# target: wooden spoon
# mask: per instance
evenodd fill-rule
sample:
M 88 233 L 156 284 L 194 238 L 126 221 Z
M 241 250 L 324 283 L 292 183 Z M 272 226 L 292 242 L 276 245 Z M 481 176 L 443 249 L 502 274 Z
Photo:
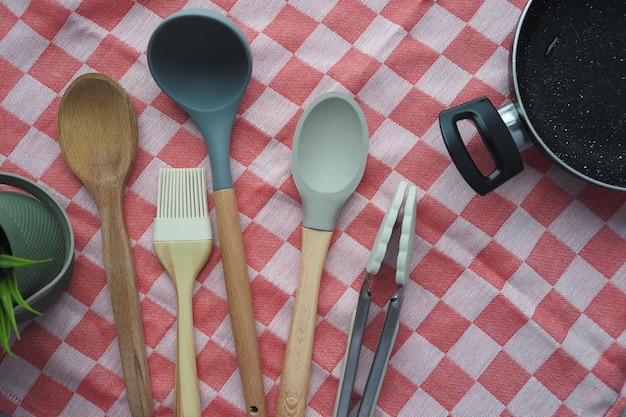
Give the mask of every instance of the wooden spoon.
M 104 267 L 110 293 L 129 405 L 133 417 L 153 416 L 154 408 L 147 362 L 142 321 L 131 246 L 123 215 L 122 201 L 127 179 L 134 162 L 137 151 L 138 131 L 136 115 L 129 97 L 118 83 L 106 76 L 94 72 L 79 77 L 68 87 L 61 101 L 58 116 L 58 133 L 61 150 L 67 164 L 78 178 L 82 181 L 93 196 L 99 211 L 101 220 Z

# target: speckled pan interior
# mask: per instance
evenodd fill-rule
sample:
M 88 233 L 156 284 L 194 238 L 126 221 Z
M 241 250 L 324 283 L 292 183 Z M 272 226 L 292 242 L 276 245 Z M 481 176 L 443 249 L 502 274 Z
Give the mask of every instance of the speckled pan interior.
M 626 23 L 626 3 L 622 0 L 609 1 L 559 0 L 533 0 L 520 27 L 513 69 L 516 78 L 518 99 L 529 124 L 548 153 L 569 168 L 595 181 L 617 187 L 626 187 Z

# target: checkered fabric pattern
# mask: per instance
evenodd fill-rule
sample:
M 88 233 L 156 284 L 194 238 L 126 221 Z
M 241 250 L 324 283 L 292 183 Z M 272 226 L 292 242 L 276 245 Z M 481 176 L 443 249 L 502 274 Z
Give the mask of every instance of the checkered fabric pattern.
M 125 193 L 125 214 L 134 251 L 156 415 L 173 416 L 176 302 L 172 282 L 152 253 L 158 168 L 209 166 L 207 151 L 193 122 L 156 86 L 147 67 L 146 52 L 149 36 L 162 19 L 183 8 L 200 7 L 226 14 L 244 30 L 253 52 L 253 76 L 234 125 L 231 160 L 248 261 L 269 416 L 275 413 L 282 364 L 299 270 L 302 208 L 290 171 L 291 147 L 296 124 L 305 107 L 322 92 L 340 91 L 355 97 L 366 115 L 370 136 L 370 150 L 364 179 L 339 216 L 322 279 L 306 417 L 331 417 L 350 325 L 366 261 L 383 213 L 402 178 L 418 185 L 416 241 L 397 340 L 374 416 L 501 416 L 618 416 L 626 402 L 623 389 L 626 373 L 626 194 L 589 185 L 557 168 L 535 148 L 523 152 L 524 172 L 484 198 L 467 187 L 448 157 L 438 127 L 439 111 L 484 95 L 500 106 L 510 101 L 509 62 L 512 34 L 527 0 L 295 0 L 287 3 L 279 0 L 1 0 L 0 9 L 0 170 L 25 175 L 51 190 L 70 216 L 76 237 L 75 271 L 67 292 L 44 316 L 21 325 L 22 340 L 10 340 L 17 359 L 0 353 L 0 409 L 14 416 L 129 416 L 108 290 L 103 269 L 100 223 L 93 199 L 64 163 L 58 143 L 56 121 L 60 98 L 71 81 L 85 72 L 100 72 L 117 80 L 130 94 L 139 120 L 139 153 Z M 214 252 L 196 282 L 193 305 L 199 382 L 204 417 L 245 416 L 217 237 Z M 354 394 L 354 405 L 361 396 L 388 302 L 395 289 L 392 262 L 388 259 L 372 284 L 373 298 Z

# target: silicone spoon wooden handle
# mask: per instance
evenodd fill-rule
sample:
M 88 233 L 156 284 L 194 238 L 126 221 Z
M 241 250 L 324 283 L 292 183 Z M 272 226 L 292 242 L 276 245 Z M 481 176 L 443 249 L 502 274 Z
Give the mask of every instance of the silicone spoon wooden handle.
M 101 220 L 104 267 L 112 305 L 123 372 L 126 384 L 128 401 L 132 416 L 153 416 L 154 410 L 145 347 L 143 326 L 141 320 L 141 312 L 136 282 L 133 255 L 123 215 L 122 200 L 123 189 L 113 186 L 102 186 L 90 184 L 90 188 L 99 210 Z
M 323 231 L 302 227 L 302 240 L 300 276 L 293 311 L 292 319 L 285 354 L 278 398 L 276 417 L 303 417 L 306 409 L 308 383 L 311 364 L 319 291 L 324 264 L 332 236 L 333 231 Z
M 237 204 L 234 189 L 229 188 L 215 191 L 214 195 L 219 239 L 225 278 L 230 317 L 246 407 L 247 415 L 257 417 L 266 417 L 266 413 L 261 365 L 249 277 Z

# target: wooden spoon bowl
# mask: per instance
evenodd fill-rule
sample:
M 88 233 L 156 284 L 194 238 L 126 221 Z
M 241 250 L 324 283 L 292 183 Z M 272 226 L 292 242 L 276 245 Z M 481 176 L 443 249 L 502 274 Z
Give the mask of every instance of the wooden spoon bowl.
M 133 164 L 137 151 L 138 128 L 134 109 L 127 94 L 118 83 L 103 74 L 91 73 L 77 78 L 66 90 L 59 109 L 59 140 L 64 158 L 77 177 L 85 184 L 95 197 L 98 189 L 105 185 L 110 186 L 124 186 Z

